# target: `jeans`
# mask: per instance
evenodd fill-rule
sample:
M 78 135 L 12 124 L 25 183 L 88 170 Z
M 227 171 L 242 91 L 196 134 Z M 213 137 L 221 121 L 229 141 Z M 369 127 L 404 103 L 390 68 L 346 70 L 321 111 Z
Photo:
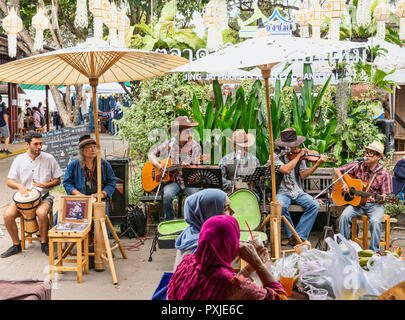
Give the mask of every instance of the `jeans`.
M 345 208 L 341 215 L 339 219 L 339 231 L 346 239 L 350 239 L 351 227 L 351 222 L 353 218 L 364 214 L 368 215 L 371 236 L 370 249 L 376 252 L 380 249 L 379 244 L 382 230 L 382 226 L 381 222 L 384 214 L 384 205 L 375 203 L 368 203 L 362 207 L 357 207 L 349 206 Z
M 318 202 L 312 198 L 308 193 L 302 193 L 294 200 L 286 194 L 276 194 L 276 201 L 282 203 L 282 215 L 286 217 L 289 222 L 294 228 L 302 240 L 307 240 L 309 236 L 311 230 L 315 221 L 320 207 Z M 288 209 L 291 204 L 295 204 L 300 205 L 305 208 L 305 210 L 296 228 L 295 228 L 289 213 Z M 291 231 L 284 222 L 282 224 L 285 231 L 285 236 L 289 239 L 292 235 Z
M 169 220 L 170 220 L 174 219 L 173 210 L 173 201 L 177 194 L 179 194 L 181 191 L 187 196 L 189 196 L 201 190 L 198 188 L 186 188 L 182 191 L 181 189 L 178 183 L 174 182 L 168 184 L 164 186 L 163 191 L 163 210 L 165 215 L 164 219 Z

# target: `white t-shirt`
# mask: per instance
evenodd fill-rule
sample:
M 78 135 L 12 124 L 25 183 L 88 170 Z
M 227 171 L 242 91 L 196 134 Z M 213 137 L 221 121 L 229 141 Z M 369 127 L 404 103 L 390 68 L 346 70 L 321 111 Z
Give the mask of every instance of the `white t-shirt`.
M 15 158 L 10 168 L 8 178 L 14 180 L 29 189 L 33 188 L 33 180 L 34 180 L 40 183 L 47 183 L 57 178 L 61 177 L 63 173 L 54 157 L 50 154 L 42 151 L 39 156 L 34 161 L 29 157 L 27 152 L 20 155 Z M 45 195 L 50 189 L 36 187 L 34 188 L 41 192 L 41 195 Z

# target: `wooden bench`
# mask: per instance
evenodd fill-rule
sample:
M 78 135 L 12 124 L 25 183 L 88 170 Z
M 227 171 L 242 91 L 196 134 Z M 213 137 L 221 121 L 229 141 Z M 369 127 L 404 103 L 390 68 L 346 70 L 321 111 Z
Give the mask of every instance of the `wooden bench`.
M 332 183 L 334 176 L 334 168 L 318 168 L 312 175 L 303 180 L 304 191 L 310 195 L 314 197 L 316 196 L 328 186 Z M 319 212 L 323 212 L 327 213 L 329 208 L 327 201 L 331 202 L 330 195 L 328 191 L 327 191 L 318 198 L 324 202 L 320 206 Z M 305 210 L 301 205 L 290 205 L 289 210 L 291 212 L 304 212 Z M 267 213 L 270 209 L 270 206 L 266 206 Z

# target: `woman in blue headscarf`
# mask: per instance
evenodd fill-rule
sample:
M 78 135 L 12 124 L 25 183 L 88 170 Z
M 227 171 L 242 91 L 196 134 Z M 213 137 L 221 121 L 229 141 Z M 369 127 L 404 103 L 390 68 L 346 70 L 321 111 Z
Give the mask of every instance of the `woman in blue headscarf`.
M 194 253 L 197 249 L 198 241 L 201 228 L 205 221 L 213 216 L 225 214 L 226 215 L 233 215 L 234 211 L 230 208 L 230 199 L 228 198 L 226 193 L 218 189 L 205 189 L 194 194 L 186 198 L 184 209 L 184 219 L 189 225 L 180 235 L 177 240 L 175 246 L 177 250 L 174 266 L 174 272 L 178 265 L 186 254 Z

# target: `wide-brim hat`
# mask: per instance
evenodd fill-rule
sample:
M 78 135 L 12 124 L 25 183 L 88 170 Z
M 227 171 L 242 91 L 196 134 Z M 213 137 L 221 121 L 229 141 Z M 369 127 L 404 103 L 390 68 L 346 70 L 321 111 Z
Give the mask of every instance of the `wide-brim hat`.
M 302 136 L 297 136 L 296 130 L 292 128 L 287 128 L 280 133 L 280 138 L 276 139 L 275 142 L 276 145 L 282 147 L 296 147 L 303 143 L 306 139 L 306 137 Z
M 169 129 L 170 134 L 173 130 L 173 129 L 177 129 L 179 131 L 184 128 L 190 128 L 198 126 L 198 122 L 191 122 L 188 118 L 187 116 L 178 116 L 173 122 L 173 123 Z
M 384 145 L 381 143 L 377 141 L 374 141 L 369 145 L 364 148 L 366 149 L 378 152 L 379 154 L 383 156 L 384 154 Z
M 252 146 L 255 142 L 255 138 L 253 134 L 245 134 L 247 133 L 243 130 L 235 130 L 233 134 L 233 138 L 231 139 L 227 137 L 226 139 L 231 142 L 235 143 L 237 146 L 242 147 L 248 147 Z

